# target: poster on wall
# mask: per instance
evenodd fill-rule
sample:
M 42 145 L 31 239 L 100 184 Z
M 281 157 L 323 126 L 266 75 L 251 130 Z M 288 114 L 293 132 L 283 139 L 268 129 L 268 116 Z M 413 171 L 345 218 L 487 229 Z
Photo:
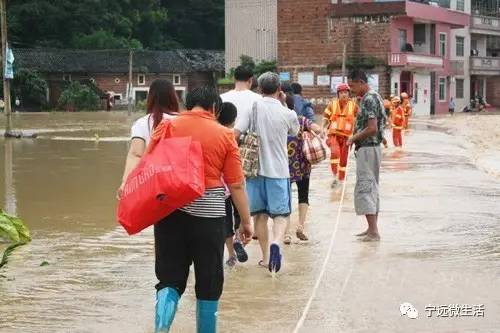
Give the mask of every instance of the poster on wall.
M 319 75 L 317 78 L 317 85 L 320 86 L 330 86 L 330 76 L 328 75 Z
M 377 74 L 372 74 L 368 75 L 368 84 L 370 88 L 370 89 L 374 90 L 378 92 L 379 90 L 379 75 Z
M 280 80 L 281 82 L 285 82 L 290 81 L 290 72 L 280 72 L 279 74 Z
M 313 86 L 314 84 L 314 72 L 299 72 L 298 75 L 298 83 L 303 86 Z
M 332 77 L 331 78 L 331 82 L 330 86 L 331 92 L 332 94 L 336 95 L 336 89 L 337 85 L 338 85 L 343 82 L 342 77 L 343 76 L 334 76 Z M 344 77 L 344 82 L 347 82 L 347 77 Z

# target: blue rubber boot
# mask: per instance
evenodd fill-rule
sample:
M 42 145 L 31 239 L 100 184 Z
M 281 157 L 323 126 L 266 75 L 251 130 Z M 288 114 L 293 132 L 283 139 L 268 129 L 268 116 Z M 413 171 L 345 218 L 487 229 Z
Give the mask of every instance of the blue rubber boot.
M 155 333 L 164 332 L 169 332 L 172 323 L 176 313 L 177 307 L 178 302 L 180 297 L 177 291 L 172 288 L 167 287 L 162 289 L 157 292 L 156 312 L 155 325 Z
M 218 312 L 217 314 L 219 301 L 197 300 L 197 333 L 216 333 L 217 320 Z

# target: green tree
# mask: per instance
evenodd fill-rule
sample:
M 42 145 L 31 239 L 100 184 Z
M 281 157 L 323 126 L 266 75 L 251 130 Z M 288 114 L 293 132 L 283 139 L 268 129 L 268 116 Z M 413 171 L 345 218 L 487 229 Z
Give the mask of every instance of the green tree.
M 15 47 L 97 48 L 122 48 L 137 47 L 139 41 L 144 48 L 151 49 L 186 48 L 224 49 L 224 0 L 218 0 L 42 0 L 24 0 L 22 1 L 9 1 L 8 6 L 9 32 L 11 41 Z
M 128 40 L 123 37 L 117 37 L 112 33 L 108 31 L 103 30 L 99 30 L 87 35 L 78 35 L 74 38 L 72 43 L 75 48 L 80 49 L 130 49 L 128 48 L 137 49 L 143 49 L 142 43 L 136 39 Z
M 61 95 L 58 102 L 59 108 L 66 110 L 73 110 L 77 111 L 86 110 L 97 110 L 99 107 L 100 101 L 99 97 L 89 86 L 83 85 L 75 81 L 71 82 Z
M 48 87 L 47 82 L 36 72 L 25 69 L 20 69 L 16 74 L 12 82 L 12 88 L 15 95 L 13 99 L 17 97 L 21 100 L 24 106 L 32 106 L 41 107 L 46 104 L 46 95 Z

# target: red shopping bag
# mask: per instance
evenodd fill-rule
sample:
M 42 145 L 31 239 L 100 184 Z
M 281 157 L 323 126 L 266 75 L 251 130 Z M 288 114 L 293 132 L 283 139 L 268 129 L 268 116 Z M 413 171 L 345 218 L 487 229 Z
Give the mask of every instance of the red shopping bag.
M 179 208 L 183 207 L 203 195 L 205 188 L 204 165 L 201 143 L 192 141 L 191 137 L 166 138 L 164 134 L 159 134 L 152 142 L 139 164 L 128 177 L 118 206 L 117 217 L 119 222 L 130 235 L 137 233 L 161 220 Z

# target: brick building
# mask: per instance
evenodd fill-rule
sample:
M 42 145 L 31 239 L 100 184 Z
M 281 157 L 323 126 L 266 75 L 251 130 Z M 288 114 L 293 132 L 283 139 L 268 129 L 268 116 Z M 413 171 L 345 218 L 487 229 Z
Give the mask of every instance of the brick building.
M 133 101 L 137 102 L 146 98 L 151 82 L 158 78 L 164 78 L 172 81 L 180 99 L 184 99 L 186 92 L 197 86 L 206 84 L 215 85 L 216 79 L 224 75 L 224 51 L 191 50 L 159 51 L 133 51 L 133 71 L 131 86 L 129 90 L 129 50 L 75 50 L 15 49 L 14 53 L 16 58 L 16 68 L 23 68 L 36 71 L 42 75 L 48 82 L 47 100 L 51 106 L 56 106 L 61 93 L 66 81 L 77 81 L 89 85 L 103 98 L 108 94 L 112 95 L 117 105 L 128 103 L 129 91 Z
M 305 95 L 313 97 L 316 104 L 324 104 L 331 95 L 331 86 L 342 80 L 341 71 L 343 44 L 346 43 L 348 65 L 364 66 L 369 69 L 371 76 L 370 84 L 384 96 L 405 91 L 415 96 L 417 104 L 414 111 L 418 114 L 447 113 L 449 98 L 454 84 L 458 81 L 461 85 L 465 84 L 465 58 L 454 59 L 451 55 L 451 50 L 455 48 L 452 33 L 457 29 L 464 29 L 469 25 L 470 16 L 457 0 L 453 0 L 453 7 L 448 4 L 447 8 L 411 1 L 361 1 L 312 0 L 305 2 L 297 0 L 278 1 L 278 65 L 283 77 L 290 75 L 291 79 L 303 84 Z M 464 104 L 467 99 L 464 94 L 460 101 Z

